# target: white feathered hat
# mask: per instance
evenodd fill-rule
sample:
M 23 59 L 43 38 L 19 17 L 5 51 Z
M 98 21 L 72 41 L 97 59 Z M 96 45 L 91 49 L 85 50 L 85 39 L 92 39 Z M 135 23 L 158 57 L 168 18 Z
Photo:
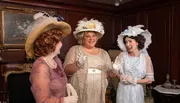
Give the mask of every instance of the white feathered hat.
M 143 25 L 137 25 L 135 26 L 128 26 L 128 29 L 126 29 L 122 32 L 120 32 L 122 33 L 118 35 L 118 39 L 117 40 L 119 48 L 123 51 L 127 51 L 126 48 L 125 43 L 124 45 L 123 40 L 124 36 L 132 36 L 143 35 L 146 40 L 145 42 L 145 46 L 144 46 L 143 50 L 146 50 L 151 43 L 152 43 L 151 36 L 152 36 L 150 32 L 148 30 L 144 30 L 140 28 L 145 26 Z
M 104 34 L 104 28 L 102 24 L 102 23 L 97 20 L 93 19 L 87 20 L 87 18 L 83 18 L 85 19 L 80 20 L 78 23 L 77 27 L 73 33 L 76 39 L 77 37 L 77 35 L 82 32 L 87 31 L 93 31 L 98 33 L 99 34 L 98 37 L 101 38 Z

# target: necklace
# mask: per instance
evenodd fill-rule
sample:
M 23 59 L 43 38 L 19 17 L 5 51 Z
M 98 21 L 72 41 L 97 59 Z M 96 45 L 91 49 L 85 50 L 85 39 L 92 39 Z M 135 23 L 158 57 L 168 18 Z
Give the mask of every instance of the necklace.
M 52 69 L 57 67 L 57 64 L 54 60 L 50 61 L 44 57 L 43 58 L 46 63 L 47 63 L 50 68 L 52 68 Z

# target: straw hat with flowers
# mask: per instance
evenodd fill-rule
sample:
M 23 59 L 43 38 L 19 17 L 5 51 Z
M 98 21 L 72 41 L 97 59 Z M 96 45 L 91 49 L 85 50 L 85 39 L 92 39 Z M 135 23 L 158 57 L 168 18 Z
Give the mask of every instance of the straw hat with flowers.
M 27 38 L 25 45 L 25 50 L 29 58 L 34 58 L 34 41 L 43 33 L 51 29 L 57 28 L 61 30 L 63 35 L 62 36 L 64 37 L 70 34 L 71 32 L 71 28 L 69 24 L 61 20 L 64 18 L 60 17 L 62 18 L 53 17 L 48 14 L 44 12 L 40 12 L 34 15 L 34 17 L 35 21 L 31 24 L 28 27 L 24 32 L 28 35 Z

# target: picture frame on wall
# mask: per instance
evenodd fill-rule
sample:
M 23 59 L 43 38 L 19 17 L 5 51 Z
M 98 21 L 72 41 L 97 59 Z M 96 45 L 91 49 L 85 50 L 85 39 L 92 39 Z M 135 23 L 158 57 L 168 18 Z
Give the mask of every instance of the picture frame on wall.
M 34 21 L 33 16 L 36 13 L 45 10 L 38 10 L 23 8 L 8 8 L 1 10 L 1 30 L 1 43 L 3 48 L 11 49 L 23 49 L 24 47 L 27 36 L 26 30 L 29 25 L 30 24 Z M 54 14 L 56 13 L 52 11 L 46 12 Z
M 2 46 L 6 48 L 23 48 L 24 46 L 27 35 L 26 33 L 25 35 L 25 31 L 29 24 L 31 24 L 33 21 L 33 13 L 19 12 L 21 11 L 11 10 L 3 10 L 2 13 Z

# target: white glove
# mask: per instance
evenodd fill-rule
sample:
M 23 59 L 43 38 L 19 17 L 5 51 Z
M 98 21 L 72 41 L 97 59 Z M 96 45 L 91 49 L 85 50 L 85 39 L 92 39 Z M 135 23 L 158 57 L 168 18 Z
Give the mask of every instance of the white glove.
M 70 97 L 70 95 L 73 96 L 77 96 L 77 92 L 76 91 L 70 83 L 67 83 L 66 88 L 67 86 L 67 92 Z
M 121 65 L 114 63 L 113 64 L 113 70 L 118 71 L 120 70 L 121 66 Z
M 67 86 L 67 90 L 68 96 L 66 97 L 64 97 L 64 102 L 62 103 L 77 103 L 78 99 L 77 92 L 76 91 L 71 84 L 67 83 L 66 88 Z
M 113 64 L 113 70 L 117 71 L 122 70 L 122 66 L 124 62 L 123 63 L 123 58 L 122 58 L 118 56 L 117 56 L 114 63 Z
M 64 102 L 62 103 L 77 103 L 78 99 L 78 96 L 66 96 L 68 97 L 64 97 Z
M 126 75 L 128 76 L 124 79 L 127 81 L 132 84 L 136 85 L 137 83 L 137 79 L 131 76 L 132 75 Z
M 81 67 L 84 63 L 84 62 L 87 58 L 86 54 L 85 56 L 81 53 L 83 52 L 79 52 L 77 55 L 77 62 L 76 62 L 78 67 Z
M 128 75 L 120 75 L 120 81 L 125 84 L 131 84 L 126 80 L 128 79 L 126 79 Z

